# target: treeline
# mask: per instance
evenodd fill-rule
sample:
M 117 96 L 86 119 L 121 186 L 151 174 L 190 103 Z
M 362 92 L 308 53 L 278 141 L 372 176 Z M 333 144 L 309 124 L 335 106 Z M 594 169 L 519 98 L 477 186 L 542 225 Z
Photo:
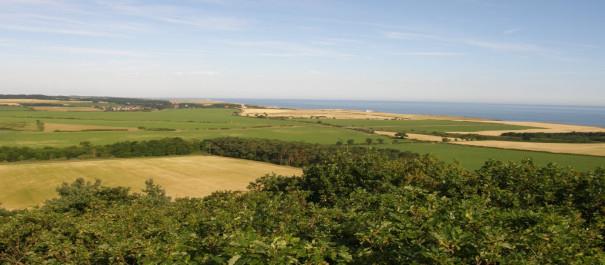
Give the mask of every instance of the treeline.
M 430 134 L 433 135 L 445 137 L 458 138 L 470 141 L 479 140 L 489 140 L 512 141 L 555 143 L 596 143 L 605 142 L 605 132 L 580 132 L 558 133 L 548 133 L 544 132 L 528 133 L 522 133 L 510 132 L 504 133 L 499 136 L 492 136 L 469 133 L 464 134 L 440 132 L 434 132 Z
M 198 142 L 194 141 L 187 141 L 180 138 L 164 138 L 166 139 L 143 141 L 127 141 L 106 145 L 94 146 L 87 142 L 83 142 L 79 146 L 59 147 L 32 148 L 26 147 L 10 147 L 4 146 L 0 147 L 0 162 L 11 162 L 33 160 L 73 159 L 103 158 L 116 157 L 120 158 L 135 157 L 157 156 L 180 155 L 190 154 L 199 150 Z
M 105 145 L 92 145 L 88 142 L 84 142 L 77 146 L 36 148 L 22 147 L 12 147 L 4 146 L 0 147 L 0 162 L 10 162 L 40 160 L 73 159 L 108 158 L 113 157 L 119 158 L 136 157 L 182 155 L 197 153 L 202 153 L 268 162 L 277 164 L 295 166 L 303 166 L 319 162 L 341 150 L 347 150 L 355 155 L 360 155 L 368 152 L 368 147 L 325 145 L 275 140 L 248 138 L 225 137 L 200 141 L 196 140 L 185 140 L 181 138 L 169 138 L 145 141 L 126 141 Z M 378 151 L 393 159 L 405 157 L 410 158 L 416 157 L 418 154 L 392 149 L 381 149 Z
M 393 160 L 378 152 L 371 152 L 360 156 L 344 151 L 309 166 L 301 177 L 267 176 L 250 184 L 248 192 L 217 192 L 207 197 L 171 200 L 160 187 L 149 180 L 142 194 L 133 194 L 126 188 L 102 186 L 99 182 L 87 183 L 81 180 L 57 188 L 58 197 L 38 208 L 12 212 L 0 211 L 0 264 L 353 264 L 603 264 L 605 260 L 605 169 L 582 173 L 552 165 L 538 167 L 529 161 L 519 163 L 487 162 L 480 170 L 473 172 L 426 157 Z
M 502 134 L 502 137 L 511 138 L 517 140 L 523 141 L 542 142 L 554 142 L 577 143 L 584 143 L 601 142 L 605 142 L 605 132 L 580 132 L 558 133 L 546 133 L 542 132 L 536 133 L 519 133 L 510 132 Z
M 320 162 L 325 160 L 339 151 L 346 150 L 353 156 L 359 156 L 368 152 L 368 147 L 354 146 L 343 146 L 325 145 L 264 139 L 256 139 L 228 137 L 203 140 L 200 145 L 202 151 L 209 154 L 238 158 L 268 162 L 276 164 L 300 167 Z M 380 149 L 379 152 L 392 159 L 417 157 L 417 154 L 409 152 L 392 149 Z

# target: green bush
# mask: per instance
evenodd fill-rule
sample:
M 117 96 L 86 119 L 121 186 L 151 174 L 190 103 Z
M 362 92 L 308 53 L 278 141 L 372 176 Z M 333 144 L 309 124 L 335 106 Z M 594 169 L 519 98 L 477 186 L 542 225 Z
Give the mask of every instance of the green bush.
M 537 167 L 530 160 L 517 163 L 487 162 L 480 170 L 473 172 L 427 157 L 395 159 L 377 151 L 357 156 L 342 150 L 322 161 L 309 165 L 301 177 L 266 176 L 251 183 L 247 192 L 217 192 L 204 198 L 185 198 L 170 200 L 160 187 L 149 180 L 142 194 L 129 193 L 127 188 L 111 188 L 81 180 L 58 187 L 58 197 L 37 208 L 0 214 L 0 264 L 603 264 L 605 260 L 604 247 L 605 169 L 581 172 L 552 165 Z

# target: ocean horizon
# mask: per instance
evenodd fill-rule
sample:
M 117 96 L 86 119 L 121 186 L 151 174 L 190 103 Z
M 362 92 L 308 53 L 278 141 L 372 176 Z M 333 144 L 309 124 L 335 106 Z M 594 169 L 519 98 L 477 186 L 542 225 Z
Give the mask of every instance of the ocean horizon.
M 405 114 L 417 114 L 440 115 L 459 116 L 499 120 L 547 122 L 569 124 L 598 126 L 605 127 L 605 106 L 584 106 L 521 104 L 479 103 L 428 102 L 412 101 L 390 101 L 368 100 L 330 100 L 308 99 L 262 99 L 240 98 L 216 98 L 222 101 L 245 104 L 290 108 L 313 109 L 335 109 L 368 110 L 382 112 Z

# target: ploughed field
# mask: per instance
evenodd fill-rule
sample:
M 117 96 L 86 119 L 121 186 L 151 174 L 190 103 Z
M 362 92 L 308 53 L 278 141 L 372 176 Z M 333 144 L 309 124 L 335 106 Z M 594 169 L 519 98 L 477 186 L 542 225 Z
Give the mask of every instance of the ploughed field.
M 70 183 L 80 177 L 90 181 L 100 179 L 105 185 L 130 187 L 133 192 L 140 192 L 144 185 L 145 180 L 150 178 L 167 190 L 169 196 L 176 197 L 202 197 L 221 190 L 244 190 L 249 183 L 258 178 L 271 173 L 288 176 L 301 174 L 301 169 L 248 160 L 211 156 L 194 155 L 192 156 L 152 158 L 63 161 L 24 163 L 0 164 L 0 205 L 5 208 L 12 209 L 29 207 L 41 204 L 46 200 L 56 196 L 55 188 L 64 182 Z

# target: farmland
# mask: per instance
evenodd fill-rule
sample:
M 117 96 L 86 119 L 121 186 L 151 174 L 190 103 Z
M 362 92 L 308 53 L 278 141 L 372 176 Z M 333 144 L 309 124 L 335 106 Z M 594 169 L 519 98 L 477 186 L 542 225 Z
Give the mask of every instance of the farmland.
M 11 126 L 10 130 L 0 130 L 0 145 L 40 147 L 49 146 L 63 146 L 76 145 L 81 142 L 86 141 L 96 144 L 107 144 L 125 140 L 145 140 L 166 137 L 180 137 L 190 139 L 202 139 L 223 136 L 253 137 L 332 144 L 340 140 L 353 139 L 357 142 L 362 142 L 368 137 L 377 138 L 381 136 L 370 136 L 360 132 L 292 121 L 268 119 L 249 118 L 233 115 L 234 109 L 185 109 L 183 110 L 167 110 L 144 112 L 58 112 L 19 110 L 8 110 L 0 112 L 0 124 Z M 59 126 L 56 130 L 36 131 L 35 125 L 37 121 L 57 127 L 55 124 L 63 125 L 64 131 Z M 73 129 L 79 126 L 84 130 L 78 131 Z M 127 129 L 127 133 L 118 129 Z
M 339 119 L 280 119 L 245 117 L 235 115 L 236 109 L 215 108 L 193 109 L 170 109 L 151 111 L 121 112 L 39 111 L 23 108 L 5 106 L 0 114 L 0 146 L 59 147 L 78 145 L 82 142 L 89 142 L 96 145 L 109 144 L 121 141 L 136 141 L 175 137 L 200 140 L 227 136 L 249 138 L 258 138 L 326 144 L 344 143 L 351 139 L 354 144 L 364 144 L 367 138 L 372 138 L 374 143 L 383 142 L 383 147 L 416 152 L 423 154 L 427 153 L 448 161 L 458 161 L 467 168 L 475 169 L 481 166 L 485 160 L 492 159 L 511 161 L 518 161 L 524 158 L 531 158 L 541 165 L 552 161 L 565 166 L 572 166 L 585 170 L 605 165 L 605 157 L 560 154 L 456 145 L 451 144 L 415 142 L 392 144 L 389 137 L 353 130 L 361 128 L 376 130 L 429 133 L 455 131 L 473 132 L 477 131 L 527 129 L 532 127 L 515 125 L 472 121 L 437 120 L 361 120 Z
M 562 154 L 529 151 L 515 150 L 468 146 L 446 143 L 407 142 L 398 144 L 378 145 L 381 147 L 390 148 L 424 154 L 430 154 L 442 160 L 450 162 L 457 162 L 464 167 L 470 169 L 477 169 L 481 167 L 485 161 L 490 159 L 504 161 L 519 161 L 525 159 L 531 159 L 538 165 L 543 166 L 552 163 L 567 167 L 567 166 L 575 168 L 579 170 L 591 170 L 595 168 L 605 166 L 605 157 L 584 155 Z
M 424 132 L 428 133 L 437 132 L 449 132 L 453 131 L 470 132 L 492 130 L 518 130 L 532 128 L 530 127 L 502 124 L 467 121 L 447 120 L 368 120 L 326 119 L 321 121 L 331 125 L 352 128 L 366 128 L 374 130 L 404 132 Z
M 244 190 L 248 184 L 255 179 L 267 174 L 273 173 L 285 175 L 295 175 L 300 174 L 300 169 L 253 161 L 211 156 L 199 156 L 156 158 L 116 159 L 99 160 L 4 164 L 0 166 L 0 191 L 0 201 L 3 207 L 13 209 L 37 205 L 56 195 L 55 188 L 64 182 L 71 182 L 78 178 L 82 177 L 90 181 L 100 179 L 105 184 L 113 186 L 126 186 L 137 192 L 143 188 L 145 180 L 151 178 L 157 183 L 168 189 L 170 197 L 202 197 L 218 190 Z

